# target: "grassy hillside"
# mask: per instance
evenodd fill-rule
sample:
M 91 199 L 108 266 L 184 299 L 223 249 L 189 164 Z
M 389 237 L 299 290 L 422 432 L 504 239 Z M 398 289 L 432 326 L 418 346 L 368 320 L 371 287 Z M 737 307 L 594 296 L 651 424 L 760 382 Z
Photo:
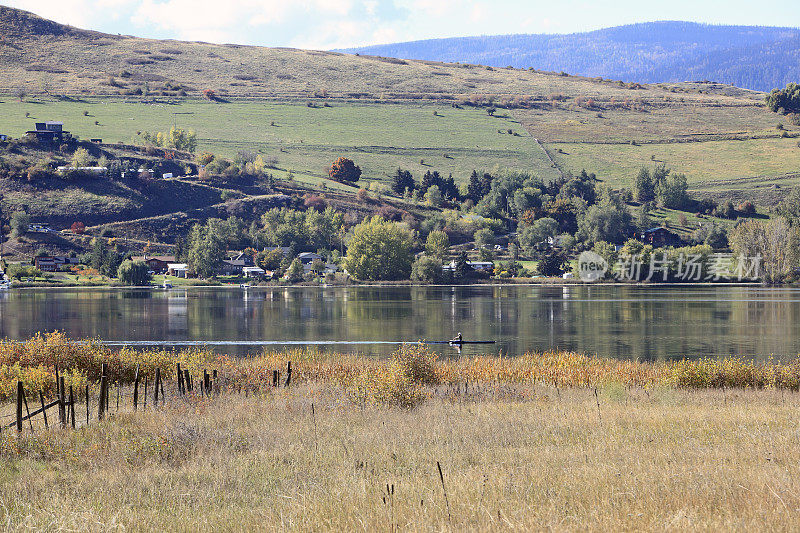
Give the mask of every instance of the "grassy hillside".
M 171 105 L 109 98 L 88 98 L 78 102 L 39 98 L 20 101 L 7 97 L 0 105 L 0 132 L 17 136 L 33 126 L 34 120 L 63 120 L 67 129 L 83 138 L 101 138 L 106 142 L 144 142 L 135 136 L 137 131 L 163 131 L 174 124 L 198 132 L 200 152 L 206 150 L 231 158 L 240 150 L 262 153 L 277 161 L 277 167 L 323 176 L 333 160 L 340 156 L 351 157 L 363 168 L 365 180 L 383 180 L 399 166 L 420 174 L 432 168 L 464 179 L 475 168 L 507 167 L 530 170 L 550 178 L 558 176 L 544 154 L 517 120 L 512 117 L 491 117 L 482 109 L 469 108 L 457 109 L 447 105 L 423 104 L 382 104 L 334 101 L 327 107 L 308 107 L 305 103 L 238 100 L 228 103 L 215 103 L 197 99 L 177 101 Z M 508 135 L 508 130 L 520 135 Z
M 563 172 L 593 171 L 614 187 L 629 186 L 640 167 L 662 162 L 687 175 L 692 188 L 740 197 L 756 190 L 759 201 L 773 204 L 775 194 L 763 196 L 761 189 L 795 184 L 794 174 L 800 169 L 800 149 L 797 138 L 800 128 L 750 101 L 726 96 L 727 105 L 679 101 L 633 103 L 594 102 L 592 110 L 571 101 L 553 102 L 529 109 L 500 109 L 491 117 L 483 107 L 464 106 L 457 108 L 432 102 L 379 103 L 332 99 L 309 108 L 306 102 L 236 99 L 224 104 L 189 98 L 150 100 L 95 97 L 67 101 L 46 97 L 19 99 L 10 96 L 0 100 L 0 132 L 17 136 L 32 126 L 34 120 L 62 119 L 69 130 L 83 138 L 98 137 L 107 142 L 143 142 L 136 132 L 166 130 L 174 124 L 198 132 L 200 149 L 233 158 L 241 149 L 262 154 L 280 169 L 291 170 L 309 185 L 319 185 L 331 161 L 340 156 L 350 157 L 362 167 L 364 183 L 386 180 L 397 167 L 409 169 L 419 178 L 428 169 L 450 174 L 463 184 L 473 169 L 509 168 L 529 171 L 550 180 Z
M 331 52 L 145 39 L 86 31 L 57 24 L 21 10 L 0 6 L 0 66 L 4 74 L 0 82 L 0 91 L 25 90 L 29 92 L 45 91 L 57 94 L 126 94 L 138 91 L 198 94 L 205 89 L 216 90 L 221 96 L 304 97 L 319 95 L 382 98 L 439 98 L 467 94 L 547 95 L 553 92 L 584 94 L 590 96 L 605 94 L 625 98 L 632 90 L 614 84 L 527 70 L 495 69 L 474 65 L 400 60 L 369 56 L 355 56 Z
M 663 163 L 688 176 L 693 193 L 773 205 L 797 182 L 800 169 L 799 127 L 763 107 L 763 94 L 722 84 L 701 82 L 644 85 L 537 71 L 390 59 L 311 51 L 151 40 L 101 34 L 60 25 L 21 11 L 0 6 L 0 69 L 0 133 L 18 137 L 38 120 L 63 120 L 66 128 L 82 138 L 102 138 L 105 143 L 143 142 L 138 132 L 167 130 L 174 125 L 198 132 L 198 149 L 233 158 L 240 150 L 262 154 L 281 181 L 291 172 L 300 190 L 324 188 L 351 196 L 357 189 L 325 180 L 327 166 L 340 155 L 353 159 L 364 171 L 359 187 L 386 180 L 399 167 L 412 171 L 418 180 L 427 170 L 437 170 L 463 184 L 473 170 L 505 168 L 527 171 L 548 180 L 586 168 L 612 187 L 630 186 L 640 167 Z M 222 193 L 187 184 L 168 183 L 152 194 L 116 184 L 59 184 L 37 189 L 23 183 L 4 184 L 4 207 L 31 206 L 34 213 L 65 224 L 79 216 L 91 224 L 136 219 L 145 227 L 184 224 L 197 215 L 221 212 Z M 257 205 L 265 191 L 247 189 L 244 206 Z M 202 97 L 202 89 L 213 89 L 218 97 L 212 100 Z

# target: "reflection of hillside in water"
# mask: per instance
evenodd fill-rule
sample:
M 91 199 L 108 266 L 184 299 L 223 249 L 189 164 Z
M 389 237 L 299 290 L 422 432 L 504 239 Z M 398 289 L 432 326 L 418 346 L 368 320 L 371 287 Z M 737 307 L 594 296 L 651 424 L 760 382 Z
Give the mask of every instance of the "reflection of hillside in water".
M 21 340 L 41 331 L 62 330 L 74 338 L 95 337 L 108 340 L 289 341 L 344 341 L 356 343 L 387 341 L 445 340 L 460 331 L 466 339 L 497 340 L 497 346 L 467 347 L 466 355 L 487 351 L 518 355 L 526 351 L 562 348 L 623 358 L 697 357 L 701 355 L 794 356 L 800 352 L 800 290 L 756 287 L 689 287 L 577 286 L 363 287 L 214 289 L 134 290 L 44 290 L 0 292 L 0 336 Z M 354 347 L 334 346 L 333 350 L 356 349 L 364 353 L 382 355 L 392 351 L 393 345 L 359 344 Z M 219 349 L 231 353 L 248 353 L 255 349 L 230 347 Z M 449 347 L 436 347 L 444 354 L 453 355 Z

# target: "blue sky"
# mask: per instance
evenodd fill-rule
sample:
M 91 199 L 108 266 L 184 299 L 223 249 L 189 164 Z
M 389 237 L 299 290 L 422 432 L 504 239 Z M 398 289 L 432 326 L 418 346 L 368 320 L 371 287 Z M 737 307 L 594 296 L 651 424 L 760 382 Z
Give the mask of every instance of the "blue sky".
M 148 37 L 230 43 L 326 49 L 442 37 L 518 33 L 568 33 L 636 22 L 660 20 L 684 20 L 720 24 L 744 24 L 800 27 L 800 7 L 797 0 L 762 0 L 758 2 L 739 0 L 677 0 L 648 2 L 640 0 L 547 0 L 183 0 L 0 0 L 0 4 L 26 9 L 56 21 L 99 31 Z

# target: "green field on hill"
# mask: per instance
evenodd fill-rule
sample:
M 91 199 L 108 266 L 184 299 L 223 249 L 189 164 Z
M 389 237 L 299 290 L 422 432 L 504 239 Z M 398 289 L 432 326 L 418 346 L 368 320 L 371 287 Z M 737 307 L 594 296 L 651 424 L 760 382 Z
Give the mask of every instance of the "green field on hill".
M 759 176 L 778 176 L 800 169 L 800 150 L 797 139 L 786 138 L 735 140 L 637 145 L 621 144 L 598 144 L 578 143 L 550 145 L 556 161 L 565 168 L 574 172 L 584 168 L 591 169 L 615 187 L 629 186 L 641 167 L 664 163 L 675 171 L 685 173 L 690 187 L 699 188 L 712 181 L 723 179 L 731 180 Z
M 309 106 L 306 102 L 247 99 L 221 103 L 190 99 L 156 103 L 97 96 L 73 102 L 46 98 L 5 98 L 0 101 L 0 131 L 17 138 L 37 121 L 62 120 L 66 129 L 83 138 L 100 138 L 107 143 L 143 143 L 137 132 L 166 130 L 175 125 L 198 132 L 199 149 L 232 158 L 241 150 L 262 154 L 278 168 L 311 178 L 324 176 L 330 163 L 340 156 L 349 157 L 362 167 L 364 183 L 384 181 L 399 167 L 411 170 L 418 179 L 428 170 L 436 170 L 463 183 L 472 171 L 505 168 L 527 171 L 548 180 L 560 176 L 559 169 L 553 167 L 543 149 L 547 149 L 562 171 L 576 173 L 586 168 L 614 187 L 630 186 L 639 168 L 661 163 L 686 174 L 693 189 L 721 194 L 755 189 L 779 178 L 786 187 L 796 183 L 782 176 L 800 170 L 800 148 L 794 136 L 799 128 L 785 125 L 788 137 L 781 138 L 774 126 L 781 118 L 758 107 L 719 109 L 704 108 L 692 120 L 694 106 L 678 107 L 670 114 L 616 110 L 600 118 L 581 109 L 568 109 L 500 111 L 492 117 L 482 108 L 458 108 L 432 103 L 368 103 L 334 100 Z M 688 136 L 715 135 L 714 139 L 677 142 Z M 745 137 L 734 141 L 719 136 L 738 135 Z M 635 143 L 620 143 L 621 135 Z
M 200 100 L 186 100 L 171 104 L 96 98 L 74 102 L 39 99 L 21 102 L 7 98 L 0 105 L 0 131 L 16 138 L 32 127 L 35 121 L 60 120 L 66 129 L 83 138 L 101 138 L 105 142 L 143 143 L 137 132 L 166 130 L 175 125 L 198 132 L 199 151 L 209 151 L 231 158 L 242 150 L 265 154 L 265 158 L 274 158 L 278 167 L 323 176 L 331 162 L 340 156 L 350 157 L 362 167 L 364 180 L 385 180 L 398 167 L 409 169 L 420 177 L 426 170 L 436 170 L 446 175 L 452 173 L 457 180 L 464 181 L 474 169 L 512 168 L 531 172 L 549 179 L 559 176 L 542 150 L 516 120 L 508 116 L 490 117 L 484 109 L 462 108 L 430 104 L 368 104 L 333 101 L 326 106 L 310 107 L 305 102 L 283 103 L 253 100 L 214 103 Z

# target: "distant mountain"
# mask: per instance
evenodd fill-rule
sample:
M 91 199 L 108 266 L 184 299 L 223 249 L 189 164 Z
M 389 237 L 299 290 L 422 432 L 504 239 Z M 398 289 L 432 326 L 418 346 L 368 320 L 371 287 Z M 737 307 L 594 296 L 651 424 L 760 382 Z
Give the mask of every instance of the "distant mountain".
M 531 68 L 549 71 L 564 71 L 571 74 L 650 83 L 698 80 L 711 80 L 755 90 L 767 91 L 791 81 L 800 81 L 800 28 L 710 25 L 687 22 L 666 21 L 627 25 L 589 32 L 560 35 L 507 35 L 436 39 L 365 47 L 339 51 L 407 59 L 470 63 L 499 67 Z

